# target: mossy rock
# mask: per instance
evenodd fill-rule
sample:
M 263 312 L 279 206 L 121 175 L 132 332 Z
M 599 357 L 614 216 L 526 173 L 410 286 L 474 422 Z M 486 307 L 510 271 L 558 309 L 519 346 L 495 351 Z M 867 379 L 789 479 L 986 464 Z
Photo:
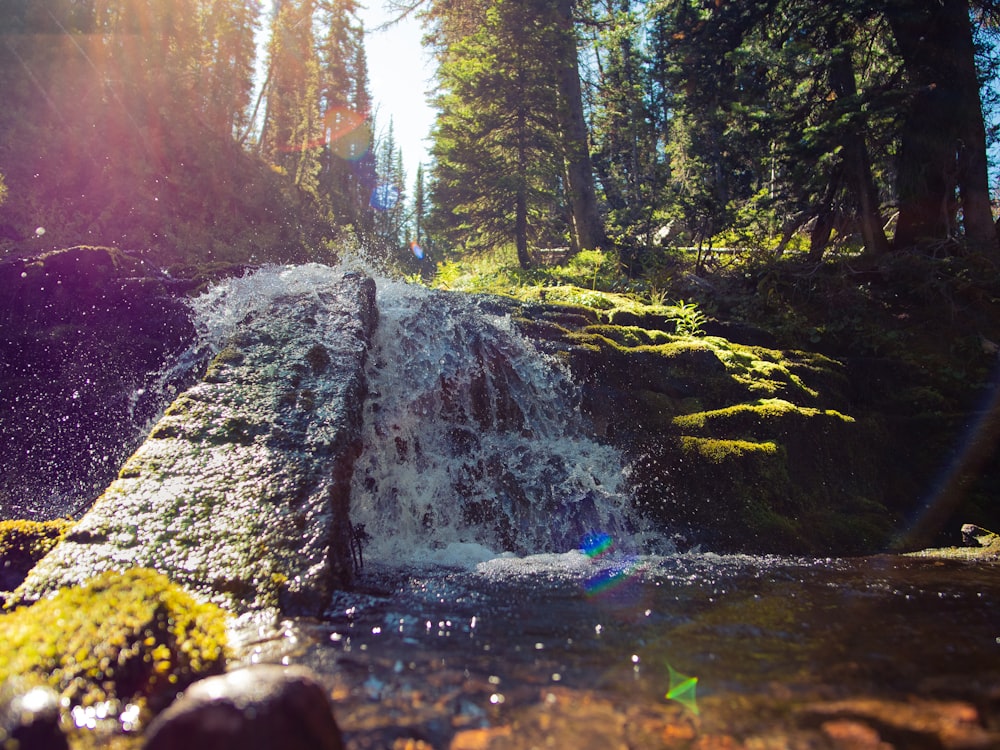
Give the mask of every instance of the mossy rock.
M 30 606 L 18 608 L 0 617 L 0 681 L 28 677 L 46 683 L 61 694 L 65 711 L 73 717 L 66 724 L 80 726 L 82 719 L 108 717 L 104 730 L 134 729 L 152 713 L 162 709 L 186 686 L 207 675 L 223 673 L 226 662 L 226 613 L 212 604 L 201 603 L 157 572 L 135 567 L 124 572 L 106 572 L 81 586 L 64 588 Z
M 43 522 L 24 520 L 12 520 L 0 521 L 0 591 L 10 591 L 17 587 L 24 579 L 32 567 L 59 542 L 74 523 L 69 518 Z
M 672 422 L 682 433 L 690 435 L 708 435 L 733 439 L 772 439 L 793 434 L 807 427 L 810 420 L 829 421 L 839 426 L 853 424 L 856 420 L 835 410 L 823 410 L 812 407 L 802 407 L 782 399 L 771 398 L 737 404 L 725 408 L 677 416 Z
M 568 340 L 580 348 L 574 365 L 582 378 L 600 379 L 602 384 L 621 390 L 644 388 L 679 397 L 697 397 L 711 408 L 718 408 L 755 398 L 781 398 L 797 405 L 834 408 L 846 403 L 846 380 L 840 363 L 822 356 L 799 351 L 783 351 L 737 344 L 718 337 L 681 336 L 633 326 L 592 325 L 568 336 Z
M 846 434 L 839 437 L 823 436 L 779 440 L 686 435 L 649 440 L 633 451 L 632 487 L 639 509 L 658 524 L 681 533 L 690 540 L 717 552 L 738 552 L 794 554 L 860 554 L 884 547 L 890 537 L 892 517 L 878 499 L 865 496 L 867 469 L 849 456 L 851 450 L 864 454 L 863 440 L 850 440 Z M 831 442 L 841 447 L 843 454 L 836 454 Z

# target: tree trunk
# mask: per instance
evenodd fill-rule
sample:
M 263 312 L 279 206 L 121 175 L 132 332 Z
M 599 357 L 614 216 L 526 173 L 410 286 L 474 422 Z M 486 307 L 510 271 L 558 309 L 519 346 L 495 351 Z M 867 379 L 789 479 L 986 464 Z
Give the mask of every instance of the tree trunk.
M 521 268 L 526 270 L 532 266 L 531 259 L 528 247 L 528 205 L 527 188 L 528 184 L 527 169 L 526 124 L 526 113 L 519 107 L 517 114 L 517 162 L 518 176 L 515 200 L 515 242 L 518 261 Z
M 885 12 L 898 45 L 909 80 L 916 92 L 902 132 L 898 174 L 900 213 L 894 244 L 897 249 L 924 242 L 946 240 L 955 229 L 958 203 L 954 192 L 959 189 L 965 234 L 969 249 L 974 252 L 997 252 L 997 236 L 990 207 L 986 160 L 985 132 L 976 67 L 968 0 L 941 0 L 931 3 L 914 0 L 896 0 Z
M 573 0 L 556 0 L 553 6 L 560 47 L 555 53 L 556 75 L 561 95 L 561 115 L 566 165 L 567 195 L 570 206 L 575 249 L 595 249 L 607 246 L 607 239 L 599 210 L 588 143 L 588 134 L 583 107 L 582 91 L 578 67 L 578 54 L 573 17 Z
M 870 158 L 865 138 L 868 123 L 863 119 L 855 121 L 854 126 L 847 128 L 841 140 L 843 148 L 843 167 L 849 190 L 853 191 L 858 211 L 864 245 L 870 255 L 878 256 L 887 253 L 890 248 L 883 227 L 884 223 L 881 216 L 877 189 L 873 177 Z M 842 46 L 831 62 L 829 72 L 831 85 L 839 97 L 848 102 L 848 106 L 856 107 L 858 94 L 850 49 Z

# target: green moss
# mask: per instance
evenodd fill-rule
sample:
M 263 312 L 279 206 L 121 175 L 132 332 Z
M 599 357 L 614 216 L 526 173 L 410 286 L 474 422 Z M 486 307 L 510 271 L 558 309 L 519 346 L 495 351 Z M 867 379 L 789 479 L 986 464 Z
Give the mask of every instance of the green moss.
M 662 331 L 648 329 L 637 326 L 593 325 L 586 327 L 584 332 L 591 335 L 602 336 L 605 340 L 613 342 L 619 347 L 628 348 L 656 345 L 673 342 L 677 337 Z
M 823 416 L 844 423 L 853 423 L 855 419 L 834 410 L 823 410 L 811 407 L 801 407 L 783 399 L 769 398 L 747 403 L 743 403 L 724 408 L 683 415 L 674 418 L 673 422 L 676 427 L 686 432 L 709 432 L 716 435 L 720 432 L 730 435 L 741 432 L 744 436 L 773 433 L 780 428 L 774 422 L 789 417 L 805 419 Z
M 72 526 L 74 522 L 68 518 L 42 522 L 23 520 L 14 520 L 0 521 L 0 561 L 6 562 L 16 559 L 30 559 L 33 564 L 51 550 Z
M 680 437 L 682 451 L 686 454 L 693 454 L 713 464 L 721 464 L 733 458 L 742 458 L 748 456 L 777 456 L 779 449 L 775 442 L 755 442 L 744 440 L 730 440 L 685 436 Z
M 243 362 L 244 358 L 244 354 L 237 348 L 231 344 L 223 348 L 212 360 L 209 364 L 204 379 L 208 382 L 218 382 L 222 377 L 223 372 L 229 365 L 237 365 Z
M 226 617 L 222 610 L 210 604 L 202 604 L 156 571 L 136 568 L 123 572 L 107 572 L 79 587 L 63 588 L 51 596 L 0 617 L 0 681 L 16 676 L 32 676 L 44 681 L 61 693 L 66 707 L 108 704 L 110 715 L 117 716 L 130 704 L 142 710 L 162 708 L 178 691 L 203 676 L 223 672 L 226 659 Z

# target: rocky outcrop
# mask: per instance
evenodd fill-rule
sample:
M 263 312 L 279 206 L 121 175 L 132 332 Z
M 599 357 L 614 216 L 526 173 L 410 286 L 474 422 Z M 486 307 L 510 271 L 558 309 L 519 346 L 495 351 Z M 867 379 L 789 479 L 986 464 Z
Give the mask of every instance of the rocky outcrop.
M 603 437 L 625 451 L 633 498 L 643 513 L 663 528 L 679 533 L 689 543 L 720 551 L 834 554 L 859 553 L 883 548 L 888 542 L 892 518 L 884 505 L 880 471 L 883 456 L 878 427 L 852 415 L 847 374 L 841 363 L 818 354 L 737 343 L 718 336 L 676 335 L 668 315 L 623 314 L 567 305 L 533 305 L 522 309 L 521 324 L 526 333 L 567 358 L 583 391 L 582 407 Z
M 365 394 L 364 361 L 376 317 L 373 281 L 350 273 L 335 284 L 311 288 L 295 297 L 276 299 L 266 314 L 248 316 L 235 336 L 211 362 L 203 379 L 176 399 L 136 453 L 123 466 L 118 477 L 60 544 L 41 560 L 15 594 L 19 600 L 32 601 L 62 586 L 77 585 L 97 573 L 138 566 L 153 568 L 183 586 L 234 611 L 277 607 L 290 614 L 319 614 L 333 587 L 346 585 L 352 577 L 351 532 L 348 511 L 350 476 L 360 445 L 361 410 Z
M 188 309 L 165 274 L 140 259 L 118 250 L 99 247 L 77 247 L 34 257 L 0 261 L 0 454 L 4 460 L 0 481 L 0 519 L 27 518 L 44 521 L 84 510 L 114 477 L 122 461 L 139 445 L 148 422 L 163 406 L 163 386 L 175 386 L 189 374 L 178 358 L 195 338 Z M 172 381 L 167 369 L 179 363 Z

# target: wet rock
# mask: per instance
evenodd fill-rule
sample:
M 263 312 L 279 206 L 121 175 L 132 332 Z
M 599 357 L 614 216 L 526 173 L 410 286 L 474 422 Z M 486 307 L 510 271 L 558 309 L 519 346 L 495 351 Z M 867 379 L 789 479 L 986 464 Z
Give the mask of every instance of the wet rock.
M 235 612 L 279 608 L 288 614 L 320 614 L 334 587 L 349 583 L 353 571 L 348 503 L 353 463 L 360 451 L 362 408 L 366 387 L 364 363 L 375 319 L 374 282 L 358 275 L 337 276 L 330 272 L 275 300 L 263 314 L 249 315 L 209 366 L 204 380 L 178 396 L 113 482 L 67 537 L 36 565 L 15 595 L 28 602 L 64 586 L 78 584 L 99 572 L 136 566 L 155 569 L 190 590 Z
M 343 742 L 325 691 L 310 671 L 304 668 L 258 665 L 196 682 L 151 724 L 146 735 L 145 750 L 287 750 L 342 750 Z
M 60 728 L 59 696 L 52 689 L 38 685 L 30 686 L 21 680 L 11 680 L 0 687 L 0 748 L 23 748 L 33 750 L 65 750 L 69 745 Z
M 568 356 L 583 393 L 582 406 L 599 434 L 625 452 L 634 501 L 649 518 L 715 551 L 776 552 L 795 554 L 859 554 L 882 548 L 890 536 L 890 521 L 879 479 L 884 467 L 878 431 L 847 412 L 849 385 L 843 365 L 819 354 L 746 345 L 713 336 L 679 336 L 658 329 L 654 320 L 635 318 L 630 325 L 590 324 L 564 335 L 574 346 Z

